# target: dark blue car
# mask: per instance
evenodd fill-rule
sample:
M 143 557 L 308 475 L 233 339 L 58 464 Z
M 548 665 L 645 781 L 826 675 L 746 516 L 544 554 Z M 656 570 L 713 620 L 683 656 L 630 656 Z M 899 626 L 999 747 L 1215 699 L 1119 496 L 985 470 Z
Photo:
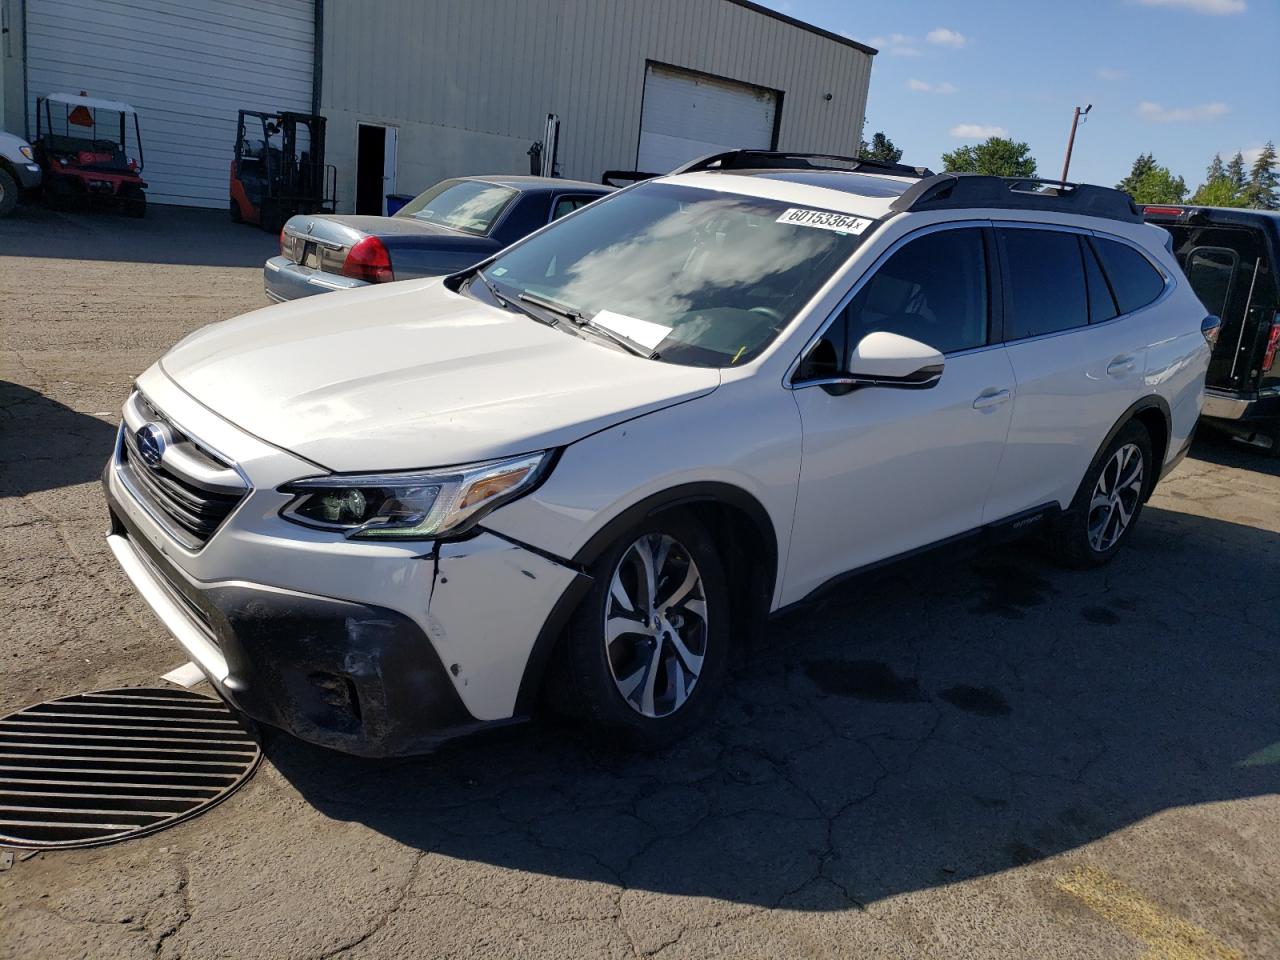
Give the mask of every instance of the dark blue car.
M 266 261 L 264 273 L 266 295 L 272 300 L 281 301 L 373 283 L 450 274 L 475 264 L 548 223 L 612 191 L 608 186 L 577 181 L 527 176 L 498 175 L 456 178 L 442 181 L 414 198 L 391 217 L 323 214 L 293 216 L 281 232 L 281 254 Z

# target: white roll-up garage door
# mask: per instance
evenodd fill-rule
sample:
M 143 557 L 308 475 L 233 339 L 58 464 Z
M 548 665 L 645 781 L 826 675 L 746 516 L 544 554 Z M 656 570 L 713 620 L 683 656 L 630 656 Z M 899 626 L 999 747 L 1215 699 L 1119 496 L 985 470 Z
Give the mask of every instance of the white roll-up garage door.
M 314 0 L 26 0 L 26 67 L 30 135 L 35 135 L 35 99 L 48 93 L 61 92 L 129 102 L 139 113 L 150 202 L 227 208 L 228 180 L 238 109 L 310 111 L 312 101 Z
M 646 72 L 637 163 L 638 170 L 654 173 L 665 173 L 690 160 L 711 153 L 735 148 L 768 149 L 772 147 L 778 104 L 776 91 L 734 81 L 650 63 Z

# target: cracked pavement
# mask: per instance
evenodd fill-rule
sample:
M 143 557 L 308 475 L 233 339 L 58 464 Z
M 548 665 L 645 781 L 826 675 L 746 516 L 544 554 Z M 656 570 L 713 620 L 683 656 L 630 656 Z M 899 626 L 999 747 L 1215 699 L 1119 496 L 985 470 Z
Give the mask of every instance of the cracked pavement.
M 925 561 L 832 594 L 816 607 L 775 621 L 740 659 L 712 727 L 674 749 L 652 756 L 622 754 L 553 719 L 453 746 L 432 757 L 373 763 L 326 752 L 267 730 L 264 765 L 240 793 L 203 816 L 166 832 L 101 849 L 40 854 L 0 872 L 0 958 L 638 957 L 1280 957 L 1280 575 L 1280 462 L 1222 440 L 1203 440 L 1151 500 L 1127 549 L 1104 571 L 1064 572 L 1025 544 L 962 559 Z M 224 222 L 225 215 L 157 208 L 145 222 L 28 209 L 0 225 L 0 565 L 3 575 L 0 712 L 80 690 L 153 683 L 183 658 L 109 558 L 98 478 L 130 380 L 191 329 L 263 305 L 260 266 L 275 238 Z

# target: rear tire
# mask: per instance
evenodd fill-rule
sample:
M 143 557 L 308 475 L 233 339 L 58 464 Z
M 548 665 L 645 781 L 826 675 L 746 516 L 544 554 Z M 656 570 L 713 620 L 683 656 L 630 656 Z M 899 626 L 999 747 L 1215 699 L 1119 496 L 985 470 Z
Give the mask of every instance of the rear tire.
M 19 196 L 18 186 L 12 175 L 6 170 L 0 168 L 0 217 L 9 216 L 16 208 Z
M 1109 562 L 1128 538 L 1136 524 L 1147 496 L 1156 480 L 1150 437 L 1145 427 L 1137 421 L 1131 421 L 1118 432 L 1093 461 L 1067 511 L 1055 521 L 1049 535 L 1050 546 L 1056 558 L 1066 565 L 1077 568 L 1097 567 Z
M 575 613 L 557 649 L 550 686 L 552 707 L 608 734 L 637 750 L 658 750 L 704 727 L 716 703 L 728 672 L 730 600 L 722 563 L 708 532 L 690 514 L 672 510 L 649 519 L 621 538 L 590 568 L 594 584 Z
M 237 201 L 231 199 L 229 211 L 231 221 L 236 224 L 242 224 L 244 220 Z

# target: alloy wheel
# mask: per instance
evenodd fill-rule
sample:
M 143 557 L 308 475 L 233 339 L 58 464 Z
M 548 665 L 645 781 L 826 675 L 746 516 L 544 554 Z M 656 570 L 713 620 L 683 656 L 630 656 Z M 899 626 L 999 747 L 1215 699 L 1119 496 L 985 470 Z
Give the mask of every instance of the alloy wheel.
M 611 674 L 619 694 L 633 710 L 648 718 L 661 718 L 680 710 L 696 687 L 707 651 L 707 604 L 701 575 L 691 554 L 679 541 L 665 534 L 654 533 L 642 535 L 623 552 L 613 571 L 604 616 L 604 643 Z
M 1143 454 L 1137 445 L 1129 443 L 1116 450 L 1100 474 L 1090 502 L 1087 526 L 1089 547 L 1096 552 L 1104 553 L 1116 544 L 1131 522 L 1140 502 L 1144 476 Z

